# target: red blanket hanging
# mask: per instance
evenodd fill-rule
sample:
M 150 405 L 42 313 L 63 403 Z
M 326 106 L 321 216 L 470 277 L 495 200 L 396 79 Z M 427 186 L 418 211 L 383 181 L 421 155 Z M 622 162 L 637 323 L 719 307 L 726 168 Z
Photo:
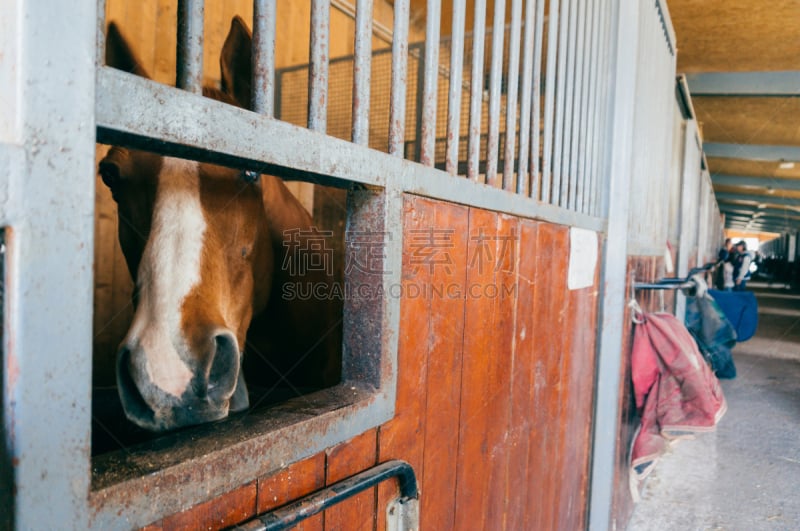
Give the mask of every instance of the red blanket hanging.
M 658 457 L 663 454 L 671 440 L 690 437 L 694 433 L 712 431 L 725 412 L 727 407 L 719 382 L 701 355 L 694 340 L 680 321 L 669 313 L 644 314 L 643 322 L 637 324 L 635 329 L 632 359 L 632 374 L 636 404 L 642 413 L 641 425 L 634 439 L 631 458 L 632 490 L 636 496 L 638 489 L 632 488 L 651 471 Z

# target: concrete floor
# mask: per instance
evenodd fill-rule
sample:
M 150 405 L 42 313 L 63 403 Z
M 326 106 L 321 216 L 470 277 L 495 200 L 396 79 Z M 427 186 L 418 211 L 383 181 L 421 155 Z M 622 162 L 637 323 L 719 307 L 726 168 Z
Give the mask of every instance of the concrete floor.
M 682 531 L 703 530 L 746 531 L 771 530 L 800 530 L 800 293 L 753 283 L 752 288 L 759 300 L 759 324 L 756 336 L 733 349 L 738 373 L 737 379 L 721 381 L 728 404 L 728 411 L 714 433 L 700 435 L 696 439 L 678 443 L 659 462 L 647 480 L 629 525 L 629 531 L 670 530 Z

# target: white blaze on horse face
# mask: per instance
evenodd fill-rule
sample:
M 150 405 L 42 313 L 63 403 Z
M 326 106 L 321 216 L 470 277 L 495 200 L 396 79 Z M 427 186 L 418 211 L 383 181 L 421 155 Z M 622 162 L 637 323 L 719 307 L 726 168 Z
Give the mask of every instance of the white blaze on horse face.
M 170 395 L 180 397 L 188 387 L 194 375 L 186 360 L 190 359 L 188 342 L 181 329 L 181 311 L 184 299 L 200 280 L 200 267 L 206 223 L 200 201 L 198 163 L 165 156 L 158 180 L 150 235 L 144 250 L 138 273 L 139 303 L 127 343 L 139 345 L 139 355 L 144 355 L 144 360 L 132 360 L 135 366 L 144 368 L 151 383 Z

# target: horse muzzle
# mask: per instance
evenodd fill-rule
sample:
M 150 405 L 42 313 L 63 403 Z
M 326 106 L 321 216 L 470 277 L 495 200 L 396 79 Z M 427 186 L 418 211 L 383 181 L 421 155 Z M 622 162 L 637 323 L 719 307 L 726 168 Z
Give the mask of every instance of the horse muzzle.
M 195 368 L 191 378 L 179 393 L 166 391 L 154 381 L 146 366 L 146 357 L 140 346 L 122 346 L 117 357 L 117 382 L 120 399 L 127 418 L 140 427 L 157 432 L 219 420 L 227 417 L 229 413 L 246 409 L 249 405 L 247 390 L 240 367 L 241 358 L 235 338 L 229 332 L 214 336 L 212 356 L 208 365 Z

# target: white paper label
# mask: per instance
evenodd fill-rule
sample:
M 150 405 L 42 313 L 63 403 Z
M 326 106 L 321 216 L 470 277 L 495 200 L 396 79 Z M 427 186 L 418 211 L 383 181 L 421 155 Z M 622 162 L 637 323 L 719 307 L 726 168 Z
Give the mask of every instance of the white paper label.
M 596 232 L 584 229 L 574 227 L 570 229 L 570 257 L 568 273 L 568 289 L 573 290 L 580 289 L 592 286 L 594 284 L 598 250 L 598 242 Z

